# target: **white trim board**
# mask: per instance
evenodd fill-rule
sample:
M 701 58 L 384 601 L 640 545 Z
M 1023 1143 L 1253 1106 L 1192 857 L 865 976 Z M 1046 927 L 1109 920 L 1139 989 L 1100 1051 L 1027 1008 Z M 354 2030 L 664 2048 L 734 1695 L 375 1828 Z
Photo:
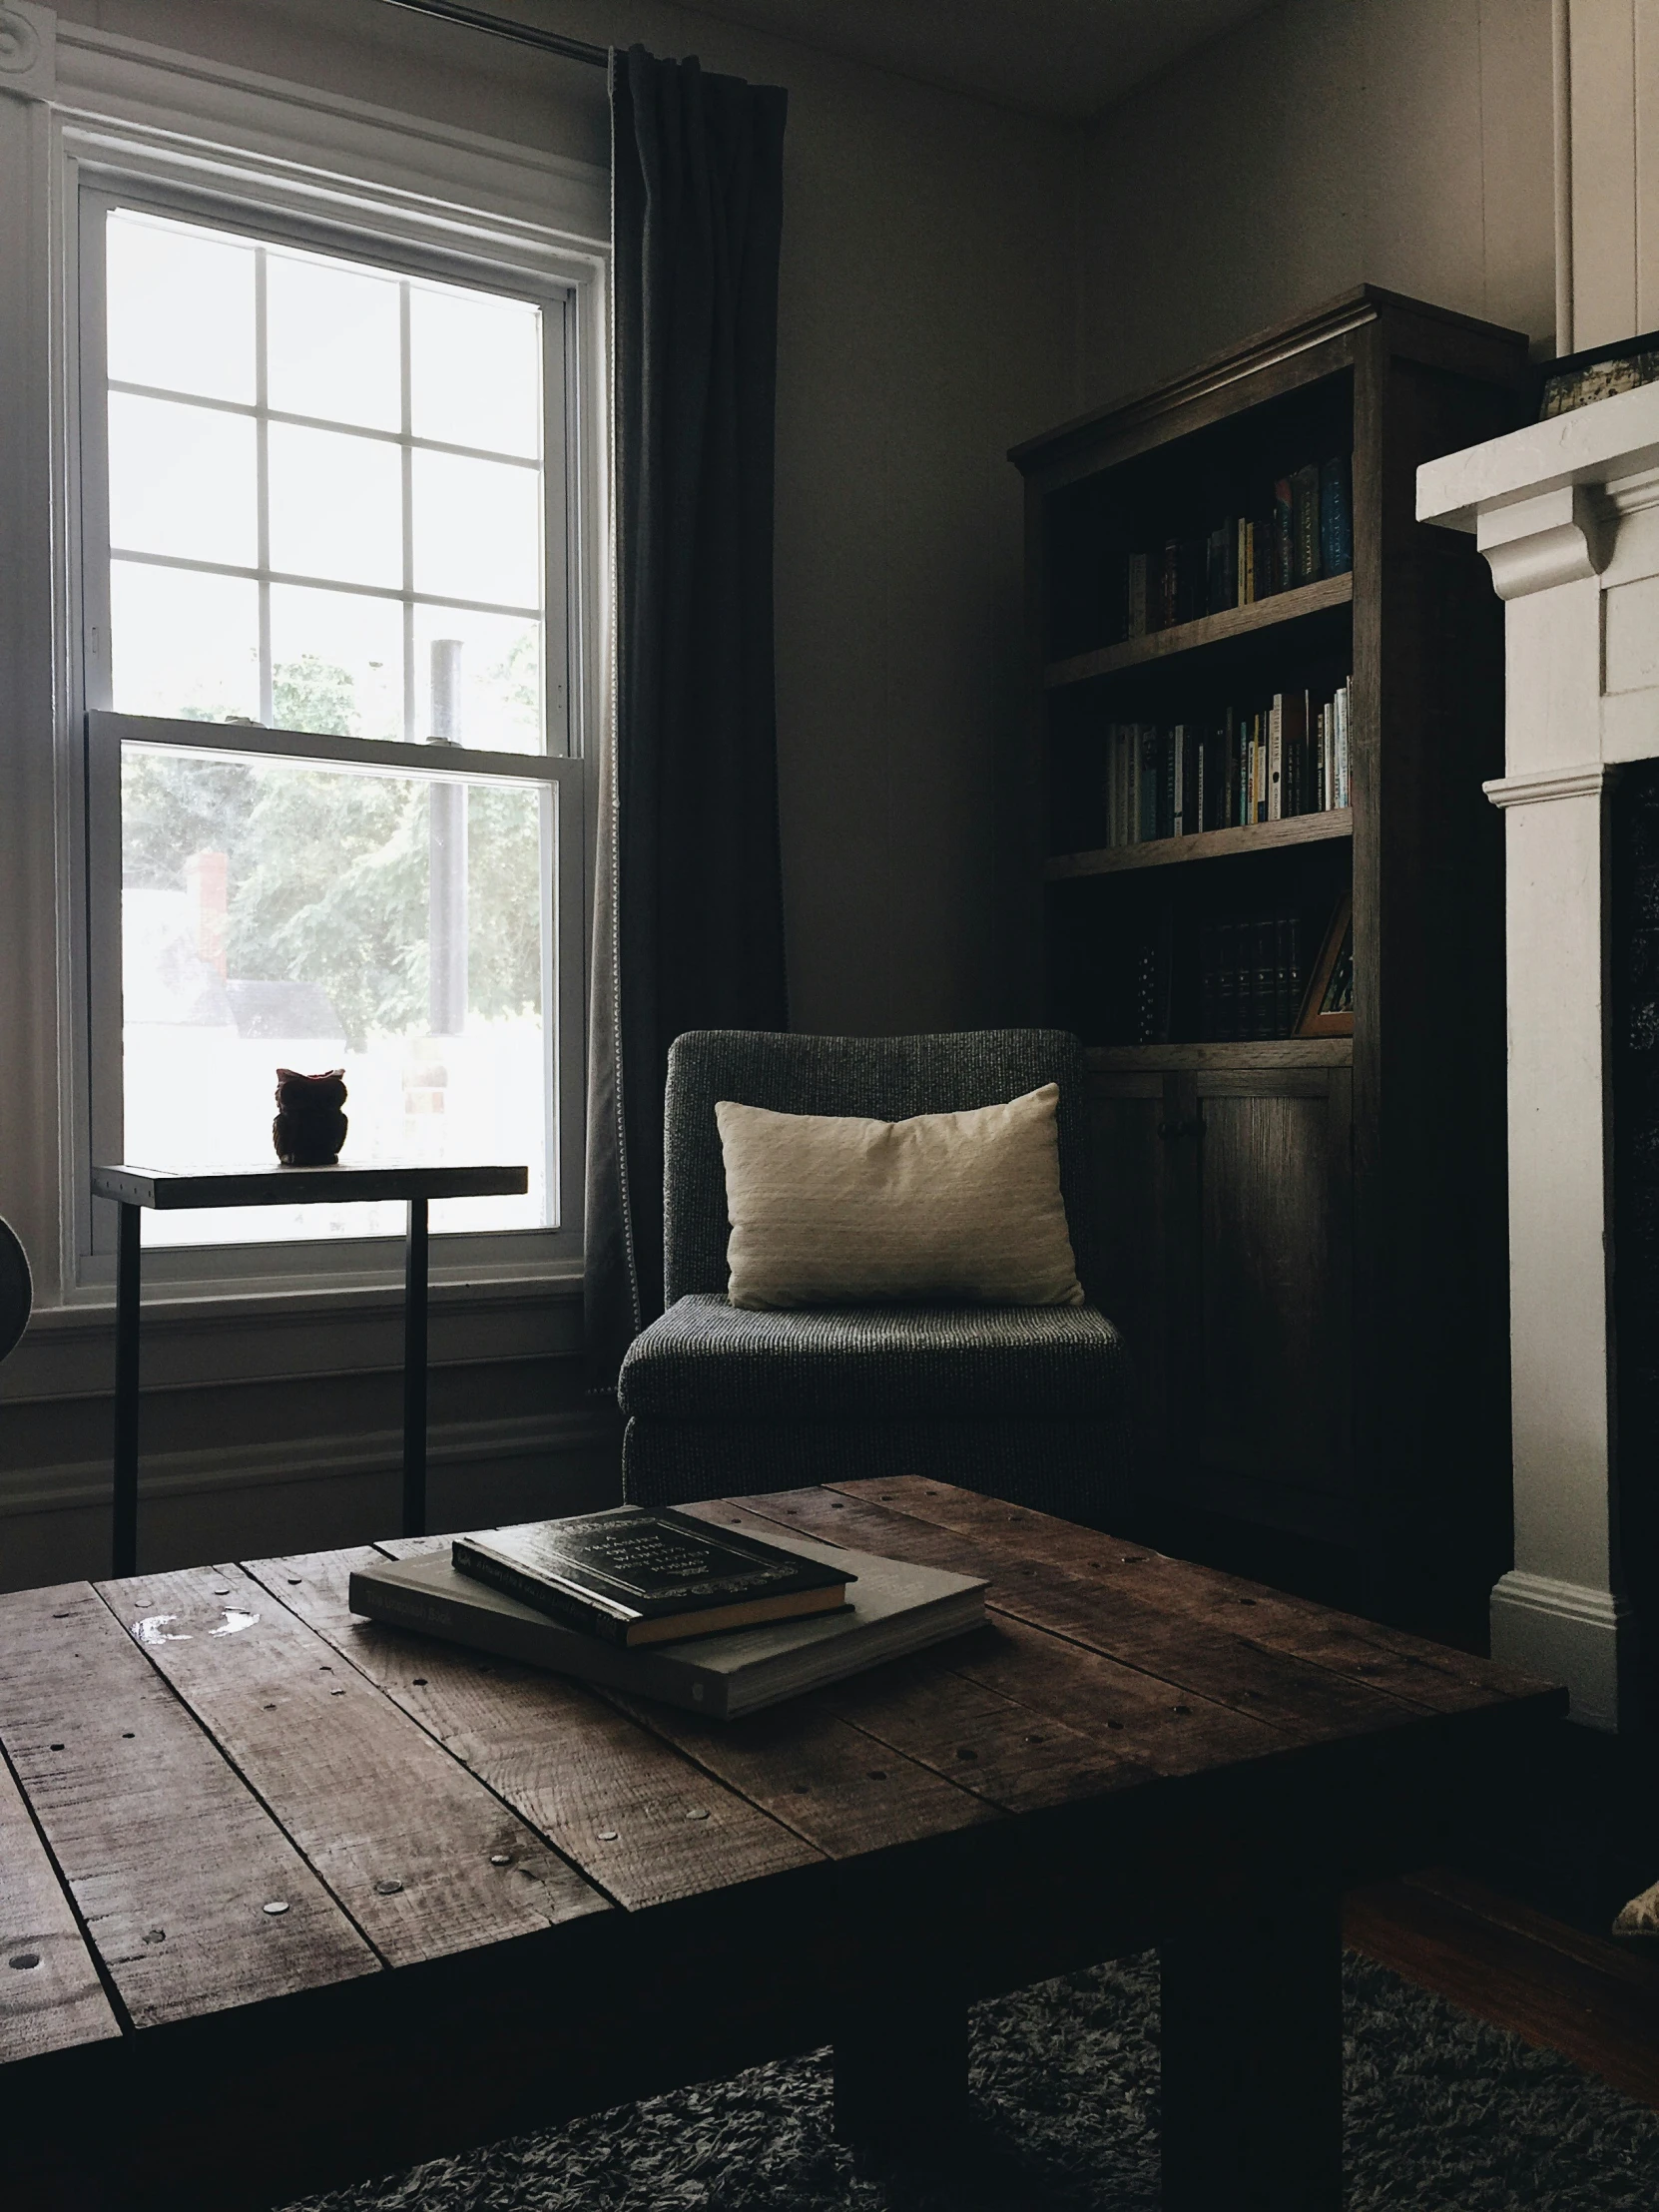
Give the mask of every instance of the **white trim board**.
M 1490 1601 L 1491 1655 L 1544 1679 L 1568 1684 L 1572 1720 L 1614 1733 L 1620 1726 L 1621 1698 L 1629 1671 L 1635 1619 L 1627 1601 L 1617 1594 L 1513 1569 L 1493 1588 Z

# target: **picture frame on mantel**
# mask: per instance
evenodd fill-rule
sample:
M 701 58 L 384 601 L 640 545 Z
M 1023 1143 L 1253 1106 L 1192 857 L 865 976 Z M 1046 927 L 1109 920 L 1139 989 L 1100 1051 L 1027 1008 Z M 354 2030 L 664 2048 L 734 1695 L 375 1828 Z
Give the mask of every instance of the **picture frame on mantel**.
M 1352 893 L 1345 893 L 1336 909 L 1305 992 L 1294 1034 L 1299 1037 L 1353 1036 L 1354 961 Z

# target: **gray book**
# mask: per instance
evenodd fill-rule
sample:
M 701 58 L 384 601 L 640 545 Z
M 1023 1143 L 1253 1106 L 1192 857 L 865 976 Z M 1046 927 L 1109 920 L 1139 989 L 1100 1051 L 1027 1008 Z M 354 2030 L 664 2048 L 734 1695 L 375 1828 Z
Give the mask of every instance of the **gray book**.
M 680 1642 L 625 1649 L 562 1626 L 534 1607 L 456 1571 L 447 1553 L 387 1561 L 351 1572 L 348 1595 L 350 1610 L 368 1618 L 668 1703 L 710 1718 L 732 1719 L 981 1626 L 985 1621 L 984 1580 L 815 1542 L 792 1533 L 776 1537 L 780 1546 L 855 1574 L 845 1607 L 835 1612 L 785 1620 Z

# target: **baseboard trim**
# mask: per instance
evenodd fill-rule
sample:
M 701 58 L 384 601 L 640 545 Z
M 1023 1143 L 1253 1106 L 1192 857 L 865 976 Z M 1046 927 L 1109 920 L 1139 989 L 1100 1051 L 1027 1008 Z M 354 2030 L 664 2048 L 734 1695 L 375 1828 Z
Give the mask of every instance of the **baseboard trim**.
M 1629 1688 L 1632 1677 L 1635 1622 L 1629 1602 L 1614 1592 L 1512 1569 L 1493 1587 L 1490 1603 L 1492 1657 L 1569 1686 L 1572 1718 L 1582 1724 L 1615 1733 L 1632 1719 Z
M 383 1475 L 401 1468 L 401 1431 L 377 1428 L 348 1436 L 319 1435 L 262 1444 L 146 1453 L 141 1471 L 146 1501 Z M 619 1424 L 609 1411 L 574 1408 L 540 1414 L 435 1425 L 428 1434 L 428 1468 L 478 1464 L 599 1447 L 616 1439 Z M 111 1478 L 108 1460 L 88 1460 L 0 1472 L 0 1518 L 109 1507 Z

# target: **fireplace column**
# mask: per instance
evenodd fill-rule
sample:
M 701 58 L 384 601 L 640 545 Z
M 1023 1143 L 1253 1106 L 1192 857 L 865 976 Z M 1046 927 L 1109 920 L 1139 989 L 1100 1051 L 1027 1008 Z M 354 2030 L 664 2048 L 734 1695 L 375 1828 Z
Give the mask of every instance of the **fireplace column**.
M 1608 1730 L 1630 1725 L 1634 1626 L 1619 1560 L 1609 1061 L 1609 800 L 1619 764 L 1659 755 L 1659 387 L 1645 387 L 1423 466 L 1418 475 L 1418 518 L 1475 531 L 1506 609 L 1506 775 L 1485 789 L 1505 818 L 1510 1291 L 1513 1445 L 1514 1565 L 1491 1593 L 1492 1654 L 1569 1684 L 1574 1719 Z

